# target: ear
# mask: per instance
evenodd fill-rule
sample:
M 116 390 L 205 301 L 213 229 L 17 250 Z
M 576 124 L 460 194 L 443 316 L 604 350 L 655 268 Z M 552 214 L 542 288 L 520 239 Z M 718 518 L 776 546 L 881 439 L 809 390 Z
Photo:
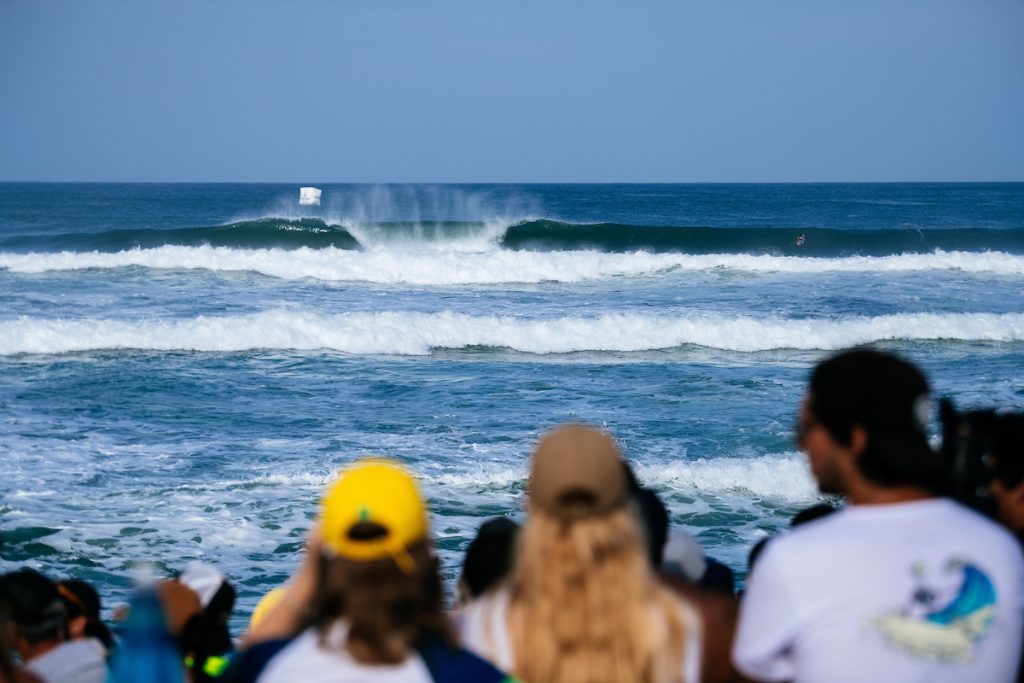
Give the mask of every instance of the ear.
M 469 587 L 464 578 L 460 576 L 456 585 L 456 607 L 465 607 L 472 600 L 472 596 Z
M 1024 481 L 1022 481 L 1013 488 L 1009 490 L 1010 498 L 1016 505 L 1021 506 L 1024 510 Z
M 868 440 L 866 431 L 861 425 L 857 424 L 851 428 L 850 444 L 849 449 L 854 458 L 859 458 L 864 451 Z
M 1007 488 L 996 478 L 990 483 L 989 488 L 997 502 L 1001 521 L 1019 535 L 1024 530 L 1024 480 L 1011 488 Z

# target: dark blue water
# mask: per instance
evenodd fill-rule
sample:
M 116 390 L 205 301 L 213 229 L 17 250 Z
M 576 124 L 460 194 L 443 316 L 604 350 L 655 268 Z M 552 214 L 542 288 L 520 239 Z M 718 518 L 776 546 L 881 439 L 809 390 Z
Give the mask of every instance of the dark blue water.
M 641 477 L 664 496 L 674 523 L 698 535 L 710 553 L 742 572 L 748 548 L 817 496 L 793 442 L 792 425 L 810 366 L 832 350 L 867 342 L 902 353 L 924 366 L 939 393 L 965 405 L 1024 409 L 1024 184 L 488 186 L 324 186 L 321 207 L 299 207 L 297 186 L 279 185 L 0 184 L 0 527 L 5 542 L 0 571 L 24 564 L 97 582 L 110 603 L 123 598 L 133 564 L 144 561 L 171 572 L 192 558 L 213 561 L 241 586 L 241 614 L 292 570 L 322 489 L 337 468 L 366 453 L 391 455 L 408 463 L 423 479 L 448 577 L 477 525 L 490 514 L 519 514 L 529 449 L 540 431 L 564 420 L 587 420 L 615 432 Z

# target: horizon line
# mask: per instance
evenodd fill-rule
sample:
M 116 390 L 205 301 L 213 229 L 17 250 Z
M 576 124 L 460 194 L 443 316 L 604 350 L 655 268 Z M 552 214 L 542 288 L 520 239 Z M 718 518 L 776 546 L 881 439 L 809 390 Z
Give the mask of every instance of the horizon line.
M 693 185 L 910 185 L 1019 184 L 1024 183 L 1024 178 L 1015 180 L 886 180 L 818 181 L 796 180 L 752 181 L 395 181 L 310 181 L 276 180 L 247 181 L 237 180 L 20 180 L 0 179 L 0 184 L 86 184 L 157 185 L 279 185 L 365 185 L 369 186 L 394 185 L 450 186 L 487 185 L 551 186 L 564 185 L 584 185 L 601 186 L 624 185 L 659 185 L 670 186 Z

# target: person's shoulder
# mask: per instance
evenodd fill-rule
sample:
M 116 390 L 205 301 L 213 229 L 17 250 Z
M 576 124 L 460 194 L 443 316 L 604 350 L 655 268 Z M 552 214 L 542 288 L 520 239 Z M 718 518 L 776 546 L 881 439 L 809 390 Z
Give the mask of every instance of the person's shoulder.
M 91 640 L 66 640 L 44 654 L 32 660 L 28 667 L 40 673 L 47 668 L 62 672 L 99 665 L 105 668 L 106 662 L 102 649 L 93 644 Z
M 499 586 L 485 593 L 460 609 L 454 619 L 455 623 L 464 634 L 468 631 L 474 631 L 480 628 L 485 623 L 495 619 L 503 620 L 506 612 L 510 594 L 506 586 Z
M 32 673 L 46 680 L 104 681 L 106 677 L 107 667 L 105 658 L 100 650 L 87 640 L 72 640 L 63 642 L 43 655 L 30 661 L 25 668 Z
M 417 646 L 417 651 L 431 675 L 432 679 L 435 683 L 500 683 L 511 679 L 503 672 L 483 658 L 462 647 L 451 647 L 436 637 L 425 637 Z
M 468 604 L 466 609 L 488 609 L 501 608 L 507 603 L 511 595 L 511 592 L 507 584 L 500 584 L 486 592 Z
M 773 575 L 778 578 L 787 577 L 796 581 L 808 571 L 814 571 L 821 559 L 835 556 L 849 546 L 852 535 L 848 527 L 844 509 L 830 515 L 781 532 L 770 538 L 757 560 L 752 573 Z
M 952 499 L 946 498 L 935 499 L 934 504 L 941 509 L 945 515 L 955 519 L 961 523 L 974 525 L 978 528 L 988 530 L 987 532 L 1002 535 L 1010 535 L 998 522 L 976 510 Z
M 767 555 L 769 550 L 774 550 L 776 555 L 780 549 L 785 549 L 787 553 L 810 552 L 815 553 L 820 552 L 822 545 L 832 541 L 842 542 L 843 538 L 843 529 L 848 525 L 846 509 L 842 509 L 832 514 L 800 525 L 787 530 L 771 538 L 764 554 Z
M 308 632 L 304 632 L 295 638 L 286 638 L 269 640 L 258 643 L 247 649 L 237 652 L 232 658 L 228 668 L 222 678 L 230 683 L 252 683 L 260 677 L 271 661 L 284 650 L 295 644 L 296 640 L 306 637 Z
M 995 547 L 1001 547 L 1015 558 L 1021 555 L 1020 542 L 1012 533 L 1000 524 L 988 517 L 972 509 L 948 499 L 945 506 L 946 510 L 946 523 L 950 533 L 958 533 L 977 542 L 990 544 Z

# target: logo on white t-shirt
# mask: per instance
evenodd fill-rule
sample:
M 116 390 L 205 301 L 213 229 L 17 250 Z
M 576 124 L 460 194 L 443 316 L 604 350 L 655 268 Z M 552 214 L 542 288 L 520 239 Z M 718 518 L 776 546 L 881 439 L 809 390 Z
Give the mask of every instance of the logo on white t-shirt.
M 937 661 L 968 663 L 973 660 L 975 644 L 986 636 L 994 622 L 996 599 L 996 593 L 993 583 L 983 571 L 969 561 L 955 558 L 947 562 L 941 571 L 930 578 L 924 563 L 916 563 L 912 569 L 917 584 L 907 604 L 899 610 L 870 620 L 871 625 L 879 630 L 891 646 L 915 657 Z

